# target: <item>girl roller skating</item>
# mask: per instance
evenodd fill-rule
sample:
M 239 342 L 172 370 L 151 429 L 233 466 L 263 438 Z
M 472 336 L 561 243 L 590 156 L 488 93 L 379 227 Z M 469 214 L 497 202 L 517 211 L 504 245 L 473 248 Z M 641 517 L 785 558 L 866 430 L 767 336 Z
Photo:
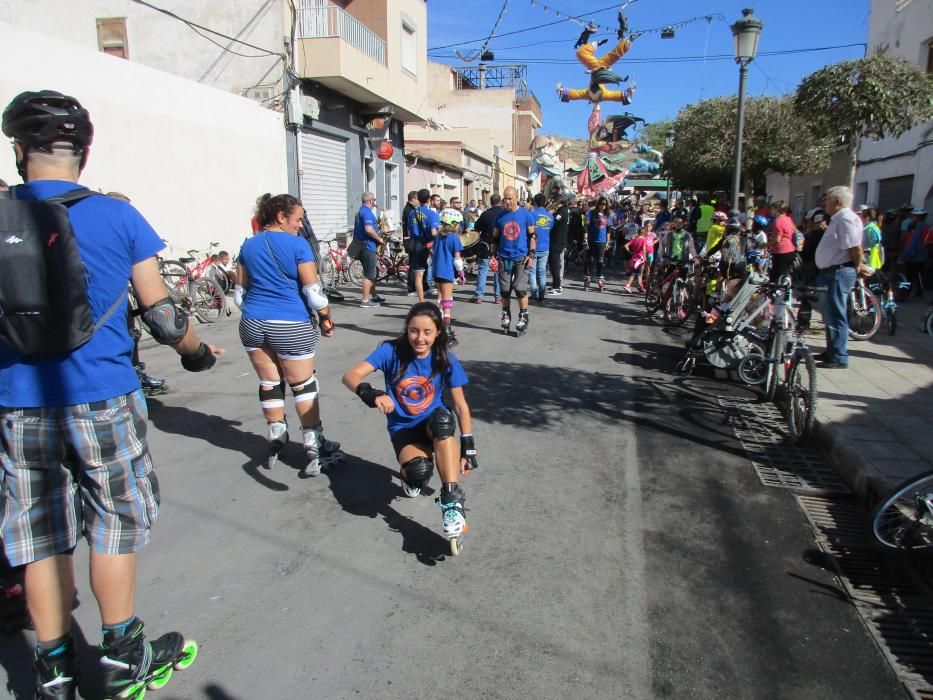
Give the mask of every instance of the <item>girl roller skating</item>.
M 345 372 L 342 382 L 368 406 L 387 416 L 389 435 L 399 463 L 403 494 L 416 497 L 431 479 L 435 464 L 442 482 L 440 497 L 436 501 L 442 512 L 442 526 L 444 537 L 449 540 L 451 555 L 458 555 L 467 529 L 464 513 L 465 493 L 458 483 L 459 476 L 477 467 L 477 454 L 472 433 L 471 414 L 462 388 L 469 382 L 460 362 L 448 350 L 447 327 L 437 307 L 428 301 L 413 306 L 407 315 L 402 334 L 394 340 L 384 342 L 363 361 Z M 362 380 L 379 369 L 385 377 L 386 391 L 378 390 Z M 452 412 L 444 403 L 443 395 L 448 388 L 453 404 Z M 456 423 L 459 423 L 461 434 L 459 455 L 455 441 Z
M 439 216 L 441 224 L 433 246 L 433 272 L 439 295 L 439 303 L 447 333 L 449 348 L 456 347 L 458 340 L 451 327 L 452 311 L 454 303 L 453 294 L 454 280 L 463 270 L 464 265 L 460 253 L 464 249 L 458 234 L 463 224 L 463 215 L 456 209 L 443 209 Z

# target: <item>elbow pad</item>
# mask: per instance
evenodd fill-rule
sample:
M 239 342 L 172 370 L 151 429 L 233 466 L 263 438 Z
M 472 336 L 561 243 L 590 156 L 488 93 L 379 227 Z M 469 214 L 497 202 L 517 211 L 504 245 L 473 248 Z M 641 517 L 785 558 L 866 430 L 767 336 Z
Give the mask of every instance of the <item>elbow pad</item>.
M 308 306 L 315 311 L 328 307 L 329 302 L 327 298 L 323 293 L 322 285 L 318 282 L 313 284 L 302 286 L 302 293 Z
M 184 339 L 188 329 L 188 318 L 185 313 L 179 311 L 169 296 L 158 301 L 145 310 L 141 315 L 141 319 L 145 324 L 153 338 L 160 344 L 173 345 Z
M 236 285 L 234 289 L 234 302 L 237 308 L 242 310 L 244 305 L 244 288 L 240 285 Z
M 371 408 L 376 408 L 375 400 L 380 396 L 385 396 L 387 395 L 385 391 L 374 389 L 368 382 L 362 382 L 357 386 L 355 394 L 368 406 Z
M 462 258 L 455 258 L 453 262 L 454 267 L 457 272 L 462 272 L 464 269 L 464 262 Z

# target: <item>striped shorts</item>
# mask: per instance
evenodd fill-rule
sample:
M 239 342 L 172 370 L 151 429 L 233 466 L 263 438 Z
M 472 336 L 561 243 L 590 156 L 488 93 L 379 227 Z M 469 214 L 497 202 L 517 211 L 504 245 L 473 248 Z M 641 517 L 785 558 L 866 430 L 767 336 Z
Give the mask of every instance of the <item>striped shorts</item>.
M 261 348 L 268 348 L 274 351 L 278 357 L 284 360 L 300 360 L 314 358 L 319 333 L 311 321 L 301 322 L 270 320 L 261 320 L 241 318 L 239 326 L 240 341 L 247 352 L 252 352 Z
M 113 399 L 65 407 L 16 409 L 0 407 L 0 510 L 0 535 L 6 556 L 14 567 L 73 550 L 81 531 L 94 551 L 107 554 L 133 553 L 149 542 L 151 526 L 159 511 L 159 489 L 147 445 L 147 407 L 141 389 Z

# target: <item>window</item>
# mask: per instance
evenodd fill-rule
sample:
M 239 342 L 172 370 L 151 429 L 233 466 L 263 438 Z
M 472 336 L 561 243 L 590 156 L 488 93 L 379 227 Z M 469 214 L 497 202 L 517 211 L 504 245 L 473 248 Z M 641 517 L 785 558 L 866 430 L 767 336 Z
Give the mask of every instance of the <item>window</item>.
M 125 18 L 100 18 L 96 20 L 99 50 L 110 55 L 128 60 L 128 50 Z
M 402 22 L 401 45 L 401 67 L 413 75 L 417 75 L 418 58 L 417 41 L 417 34 L 415 26 L 413 22 L 403 16 Z

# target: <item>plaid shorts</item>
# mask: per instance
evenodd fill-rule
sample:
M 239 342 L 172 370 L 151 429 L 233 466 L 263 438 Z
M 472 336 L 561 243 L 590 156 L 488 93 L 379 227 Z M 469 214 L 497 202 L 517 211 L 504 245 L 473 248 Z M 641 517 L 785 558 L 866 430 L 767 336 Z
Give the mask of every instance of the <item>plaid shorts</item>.
M 136 552 L 150 540 L 150 528 L 159 511 L 159 489 L 147 445 L 147 409 L 143 393 L 139 390 L 113 399 L 65 407 L 16 409 L 0 407 L 0 535 L 7 558 L 14 567 L 73 550 L 82 531 L 95 553 L 118 554 Z

